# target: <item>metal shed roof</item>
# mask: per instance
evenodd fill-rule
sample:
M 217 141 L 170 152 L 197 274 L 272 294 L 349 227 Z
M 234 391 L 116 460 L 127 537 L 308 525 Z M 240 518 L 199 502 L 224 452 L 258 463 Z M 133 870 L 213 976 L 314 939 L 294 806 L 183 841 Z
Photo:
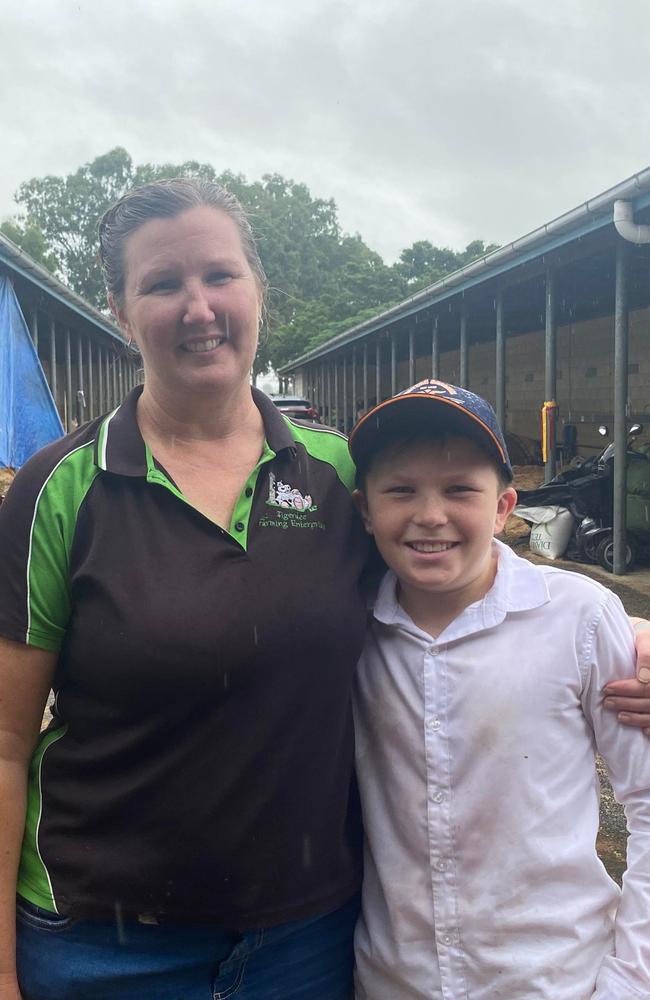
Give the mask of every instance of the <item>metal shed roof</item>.
M 111 320 L 63 283 L 58 280 L 46 269 L 35 261 L 2 233 L 0 233 L 0 265 L 5 265 L 9 270 L 21 275 L 25 280 L 39 288 L 47 296 L 56 300 L 93 325 L 100 328 L 106 334 L 124 345 L 124 340 L 118 328 Z
M 631 200 L 636 211 L 650 205 L 650 166 L 611 188 L 521 237 L 478 259 L 364 322 L 346 330 L 279 368 L 279 374 L 286 374 L 347 344 L 352 343 L 410 315 L 514 268 L 523 263 L 596 230 L 612 224 L 614 202 L 618 200 Z

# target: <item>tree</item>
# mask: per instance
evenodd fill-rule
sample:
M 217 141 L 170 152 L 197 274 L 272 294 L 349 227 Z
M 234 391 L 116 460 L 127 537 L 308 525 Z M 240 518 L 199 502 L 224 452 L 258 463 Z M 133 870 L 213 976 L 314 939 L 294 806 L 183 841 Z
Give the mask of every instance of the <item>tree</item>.
M 173 176 L 195 176 L 217 181 L 237 196 L 251 219 L 270 286 L 267 321 L 255 365 L 256 374 L 283 364 L 339 332 L 358 323 L 495 247 L 472 241 L 461 254 L 422 239 L 402 251 L 396 264 L 390 266 L 358 236 L 341 232 L 335 200 L 312 197 L 307 186 L 273 173 L 249 184 L 244 176 L 227 170 L 217 173 L 211 165 L 197 162 L 134 165 L 128 152 L 119 146 L 64 177 L 46 176 L 21 183 L 16 196 L 21 216 L 3 223 L 2 231 L 97 308 L 106 310 L 106 300 L 97 254 L 97 225 L 102 213 L 130 187 Z
M 31 258 L 54 274 L 57 274 L 58 262 L 54 254 L 48 251 L 47 243 L 43 234 L 39 227 L 33 222 L 22 223 L 18 220 L 12 221 L 8 220 L 0 224 L 0 231 L 14 243 L 26 252 Z

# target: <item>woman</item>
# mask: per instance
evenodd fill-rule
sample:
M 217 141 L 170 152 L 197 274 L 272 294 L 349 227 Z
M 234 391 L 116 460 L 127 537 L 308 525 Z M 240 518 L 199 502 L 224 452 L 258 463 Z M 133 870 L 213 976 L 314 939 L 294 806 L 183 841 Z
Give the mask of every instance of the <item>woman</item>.
M 24 773 L 49 685 L 57 691 L 54 721 L 32 761 L 25 835 L 18 872 L 18 981 L 29 999 L 222 997 L 341 1000 L 349 995 L 360 870 L 358 808 L 352 778 L 351 676 L 363 642 L 365 611 L 358 584 L 367 551 L 349 499 L 353 472 L 345 439 L 325 428 L 290 426 L 266 397 L 249 386 L 262 314 L 265 280 L 248 224 L 235 199 L 214 185 L 179 179 L 135 190 L 110 211 L 101 223 L 101 250 L 111 309 L 142 354 L 146 379 L 110 417 L 93 422 L 43 451 L 22 469 L 2 509 L 0 548 L 6 573 L 0 587 L 0 633 L 6 638 L 1 676 L 8 693 L 2 707 L 11 724 L 0 769 L 9 810 L 4 815 L 4 972 L 10 967 L 12 914 L 21 830 L 25 816 Z M 19 994 L 8 978 L 2 1000 Z M 284 493 L 303 502 L 288 505 Z
M 365 613 L 358 586 L 367 550 L 349 498 L 353 472 L 343 437 L 326 428 L 291 426 L 249 381 L 263 308 L 265 279 L 248 224 L 236 200 L 213 184 L 178 179 L 135 189 L 106 214 L 100 229 L 101 255 L 111 306 L 125 334 L 142 352 L 146 381 L 116 411 L 46 448 L 21 470 L 0 514 L 0 765 L 3 849 L 0 855 L 0 1000 L 89 1000 L 140 999 L 342 1000 L 350 995 L 353 929 L 360 876 L 360 830 L 352 767 L 350 681 L 363 639 Z M 49 687 L 57 692 L 53 724 L 33 751 Z M 15 890 L 18 870 L 18 974 L 14 966 Z

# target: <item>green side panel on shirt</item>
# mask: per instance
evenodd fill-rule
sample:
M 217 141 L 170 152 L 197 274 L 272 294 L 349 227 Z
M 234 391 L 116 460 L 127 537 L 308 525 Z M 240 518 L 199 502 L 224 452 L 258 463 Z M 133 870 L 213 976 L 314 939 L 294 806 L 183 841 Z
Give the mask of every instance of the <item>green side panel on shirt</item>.
M 42 811 L 42 764 L 44 756 L 49 747 L 65 735 L 67 726 L 43 733 L 30 765 L 28 783 L 26 821 L 18 876 L 17 889 L 18 894 L 34 904 L 54 912 L 58 912 L 48 871 L 40 854 L 38 840 L 39 828 Z
M 348 449 L 347 439 L 336 431 L 322 428 L 299 425 L 286 418 L 295 441 L 301 443 L 313 458 L 326 462 L 334 468 L 340 480 L 351 493 L 355 487 L 355 467 Z
M 93 461 L 93 442 L 89 442 L 66 455 L 52 471 L 41 489 L 35 505 L 31 531 L 29 557 L 27 569 L 28 615 L 27 643 L 48 650 L 58 651 L 61 647 L 71 610 L 68 577 L 70 548 L 73 540 L 78 511 L 88 490 L 99 471 Z

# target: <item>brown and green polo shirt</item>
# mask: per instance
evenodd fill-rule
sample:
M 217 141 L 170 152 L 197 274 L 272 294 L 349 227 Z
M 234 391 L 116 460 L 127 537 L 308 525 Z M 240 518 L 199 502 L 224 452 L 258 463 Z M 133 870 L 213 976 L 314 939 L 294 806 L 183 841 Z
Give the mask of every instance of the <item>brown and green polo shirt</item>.
M 345 439 L 331 429 L 292 423 L 262 393 L 252 390 L 266 428 L 265 447 L 238 500 L 227 531 L 194 509 L 144 445 L 136 421 L 137 388 L 113 414 L 90 423 L 38 453 L 19 472 L 0 511 L 0 635 L 58 653 L 54 721 L 41 739 L 30 770 L 27 819 L 18 888 L 21 895 L 43 907 L 74 915 L 139 914 L 206 920 L 243 929 L 291 920 L 333 908 L 355 891 L 360 880 L 358 807 L 352 773 L 353 741 L 350 694 L 353 671 L 363 643 L 365 612 L 359 586 L 367 545 L 350 496 L 354 474 Z

